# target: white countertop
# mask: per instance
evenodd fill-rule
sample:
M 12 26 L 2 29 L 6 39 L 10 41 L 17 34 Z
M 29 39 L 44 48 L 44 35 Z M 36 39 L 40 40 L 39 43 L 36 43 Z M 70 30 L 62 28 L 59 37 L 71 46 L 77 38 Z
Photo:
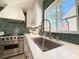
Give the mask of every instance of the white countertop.
M 34 59 L 79 59 L 79 45 L 74 44 L 62 41 L 61 40 L 57 41 L 56 40 L 52 38 L 51 41 L 57 42 L 63 44 L 63 45 L 57 48 L 44 52 L 33 42 L 32 38 L 39 37 L 40 37 L 40 35 L 30 34 L 25 34 L 26 37 L 31 50 L 33 55 Z M 47 38 L 49 37 L 44 37 Z

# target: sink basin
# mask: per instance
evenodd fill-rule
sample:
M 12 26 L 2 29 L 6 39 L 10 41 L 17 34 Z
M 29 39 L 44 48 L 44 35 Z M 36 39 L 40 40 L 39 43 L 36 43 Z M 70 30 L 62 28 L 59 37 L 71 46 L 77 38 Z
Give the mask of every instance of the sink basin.
M 53 42 L 51 41 L 41 37 L 37 37 L 39 38 L 33 38 L 33 40 L 38 47 L 44 52 L 45 52 L 52 49 L 62 46 L 63 45 L 55 42 Z M 42 45 L 44 45 L 44 46 L 43 48 Z M 44 44 L 43 43 L 44 41 Z

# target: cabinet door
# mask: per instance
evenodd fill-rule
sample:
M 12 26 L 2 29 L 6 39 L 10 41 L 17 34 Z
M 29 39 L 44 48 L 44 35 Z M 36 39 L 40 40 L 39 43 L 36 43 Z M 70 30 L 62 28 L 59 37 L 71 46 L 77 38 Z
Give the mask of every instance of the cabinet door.
M 33 57 L 31 53 L 30 48 L 26 39 L 24 41 L 24 53 L 26 58 L 29 59 L 33 59 Z

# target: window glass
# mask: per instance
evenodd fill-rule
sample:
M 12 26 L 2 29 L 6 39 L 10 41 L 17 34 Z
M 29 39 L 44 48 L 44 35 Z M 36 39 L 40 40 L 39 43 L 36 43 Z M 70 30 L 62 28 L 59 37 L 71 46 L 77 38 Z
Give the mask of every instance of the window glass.
M 67 19 L 69 23 L 69 31 L 77 31 L 77 26 L 76 17 L 72 17 L 74 18 Z
M 51 7 L 52 11 L 52 13 L 51 11 L 52 15 L 51 19 L 52 17 L 51 24 L 52 26 L 51 27 L 52 31 L 56 31 L 57 27 L 56 24 L 57 26 L 56 19 L 56 6 L 55 5 Z
M 67 19 L 61 21 L 62 31 L 68 31 L 69 29 L 69 23 Z
M 46 9 L 45 12 L 45 19 L 48 19 L 50 21 L 51 25 L 51 31 L 77 31 L 77 22 L 76 18 L 77 20 L 76 11 L 76 0 L 63 0 L 61 1 L 60 1 L 55 4 L 53 4 Z M 47 23 L 46 25 L 48 25 Z
M 62 31 L 77 31 L 77 27 L 76 16 L 76 0 L 63 0 L 61 4 L 62 9 L 62 13 L 61 26 Z M 75 19 L 74 17 L 75 15 Z M 69 26 L 69 30 L 68 28 Z
M 76 7 L 76 0 L 62 0 L 62 3 L 61 4 L 62 4 L 62 14 L 63 14 L 62 16 L 63 16 L 64 19 L 66 17 L 66 15 L 70 16 L 70 14 L 73 14 L 69 12 L 72 11 L 72 10 L 77 11 L 72 8 Z M 70 14 L 69 13 L 70 13 Z

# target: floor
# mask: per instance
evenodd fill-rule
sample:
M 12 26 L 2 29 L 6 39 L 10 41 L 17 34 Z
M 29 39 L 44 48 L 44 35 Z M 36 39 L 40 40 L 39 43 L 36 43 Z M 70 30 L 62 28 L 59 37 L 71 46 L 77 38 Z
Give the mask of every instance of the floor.
M 9 58 L 4 58 L 7 59 L 26 59 L 24 55 L 25 54 L 21 54 L 21 55 L 14 56 Z

